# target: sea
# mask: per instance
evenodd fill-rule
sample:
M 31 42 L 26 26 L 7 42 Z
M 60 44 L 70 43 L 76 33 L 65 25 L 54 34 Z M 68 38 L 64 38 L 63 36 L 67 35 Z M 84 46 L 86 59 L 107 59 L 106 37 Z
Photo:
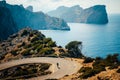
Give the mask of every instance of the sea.
M 60 30 L 39 30 L 45 35 L 47 36 L 45 37 L 51 37 L 52 39 L 52 40 L 56 41 L 57 45 L 59 45 L 63 47 L 65 47 L 65 45 L 71 41 L 81 41 L 83 46 L 82 51 L 82 53 L 86 56 L 95 58 L 96 57 L 103 57 L 103 58 L 107 56 L 109 54 L 113 54 L 117 53 L 120 54 L 120 14 L 111 14 L 107 17 L 109 17 L 109 23 L 107 24 L 101 25 L 97 24 L 93 24 L 77 23 L 68 23 L 69 27 L 70 27 L 70 31 Z

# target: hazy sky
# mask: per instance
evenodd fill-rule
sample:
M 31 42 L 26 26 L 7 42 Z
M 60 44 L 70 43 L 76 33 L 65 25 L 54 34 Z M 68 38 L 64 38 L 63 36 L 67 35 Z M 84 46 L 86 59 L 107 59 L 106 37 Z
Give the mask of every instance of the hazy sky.
M 13 4 L 23 4 L 24 7 L 31 5 L 33 6 L 35 12 L 36 11 L 41 11 L 45 12 L 56 9 L 58 6 L 64 6 L 62 5 L 66 6 L 71 7 L 69 6 L 78 5 L 78 3 L 81 7 L 85 8 L 95 5 L 99 4 L 106 5 L 107 11 L 109 13 L 120 13 L 120 0 L 6 0 L 8 3 Z

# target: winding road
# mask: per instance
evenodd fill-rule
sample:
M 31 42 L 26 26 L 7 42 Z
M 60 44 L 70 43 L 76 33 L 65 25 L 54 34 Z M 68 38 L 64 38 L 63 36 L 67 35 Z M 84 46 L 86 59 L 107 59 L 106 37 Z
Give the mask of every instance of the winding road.
M 16 60 L 0 64 L 0 70 L 1 70 L 11 67 L 22 64 L 33 63 L 49 63 L 53 65 L 48 69 L 51 71 L 52 71 L 52 73 L 48 75 L 42 76 L 31 78 L 29 79 L 32 80 L 38 80 L 53 79 L 58 79 L 64 77 L 66 75 L 70 75 L 75 73 L 83 66 L 78 63 L 74 61 L 67 60 L 63 58 L 57 58 L 43 57 L 36 57 L 34 58 L 28 58 Z

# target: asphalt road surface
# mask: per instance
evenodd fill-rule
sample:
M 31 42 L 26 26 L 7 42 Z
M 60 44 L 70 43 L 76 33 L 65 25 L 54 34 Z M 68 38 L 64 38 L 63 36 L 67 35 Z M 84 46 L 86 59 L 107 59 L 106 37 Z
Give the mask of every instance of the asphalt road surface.
M 36 57 L 34 58 L 27 58 L 23 59 L 15 60 L 8 62 L 0 64 L 0 70 L 1 70 L 11 67 L 22 64 L 33 63 L 49 63 L 53 65 L 48 69 L 52 72 L 52 73 L 48 75 L 41 76 L 32 78 L 29 79 L 32 80 L 38 80 L 53 79 L 58 79 L 64 77 L 66 75 L 70 75 L 75 73 L 83 66 L 74 61 L 66 60 L 63 58 L 57 58 L 43 57 Z

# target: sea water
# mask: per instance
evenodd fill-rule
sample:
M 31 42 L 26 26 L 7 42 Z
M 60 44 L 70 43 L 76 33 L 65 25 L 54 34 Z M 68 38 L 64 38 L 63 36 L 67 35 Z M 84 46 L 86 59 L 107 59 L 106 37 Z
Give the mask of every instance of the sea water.
M 92 57 L 98 57 L 96 56 L 104 57 L 109 54 L 119 53 L 120 55 L 120 15 L 118 14 L 110 15 L 109 18 L 109 23 L 107 24 L 101 25 L 97 24 L 93 24 L 77 23 L 68 23 L 68 26 L 69 24 L 71 30 L 70 31 L 54 30 L 39 30 L 48 37 L 51 37 L 55 42 L 56 40 L 57 45 L 61 45 L 61 46 L 65 47 L 66 44 L 71 41 L 81 41 L 83 42 L 83 46 L 82 53 L 87 56 Z

